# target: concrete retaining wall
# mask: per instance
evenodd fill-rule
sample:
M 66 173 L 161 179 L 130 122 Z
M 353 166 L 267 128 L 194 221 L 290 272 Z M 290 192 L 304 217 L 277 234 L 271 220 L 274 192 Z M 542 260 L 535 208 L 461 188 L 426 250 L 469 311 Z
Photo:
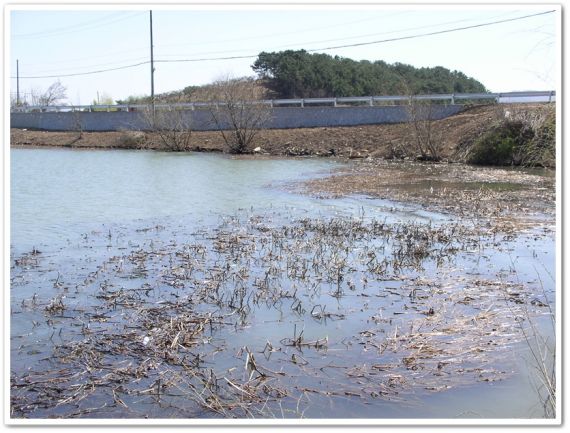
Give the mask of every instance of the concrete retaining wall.
M 375 107 L 277 107 L 272 109 L 271 119 L 265 127 L 275 129 L 318 127 L 348 126 L 376 124 L 402 123 L 410 120 L 409 109 L 405 106 L 380 106 Z M 142 112 L 35 112 L 33 113 L 11 113 L 11 128 L 22 128 L 61 131 L 79 130 L 90 131 L 144 130 L 149 128 Z M 180 116 L 182 123 L 194 130 L 210 130 L 217 129 L 208 110 L 199 109 L 192 111 L 191 110 L 175 112 L 169 116 Z M 435 120 L 445 118 L 458 113 L 462 109 L 462 105 L 432 105 L 430 111 L 431 118 Z

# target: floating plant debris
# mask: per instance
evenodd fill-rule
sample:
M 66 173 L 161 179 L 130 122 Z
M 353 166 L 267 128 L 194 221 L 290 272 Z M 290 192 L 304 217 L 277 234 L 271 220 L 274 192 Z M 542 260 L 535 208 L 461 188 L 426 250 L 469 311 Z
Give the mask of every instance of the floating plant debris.
M 465 275 L 473 250 L 484 260 L 495 241 L 479 226 L 460 222 L 440 224 L 409 222 L 394 223 L 363 217 L 299 218 L 245 213 L 222 219 L 218 226 L 173 242 L 154 229 L 155 237 L 91 265 L 74 285 L 61 283 L 59 271 L 49 299 L 42 290 L 12 310 L 12 314 L 34 311 L 43 315 L 33 332 L 47 329 L 49 343 L 32 366 L 11 374 L 11 417 L 140 417 L 145 416 L 298 417 L 310 404 L 311 398 L 404 401 L 413 399 L 418 392 L 437 392 L 478 382 L 503 380 L 511 373 L 506 367 L 513 348 L 523 337 L 516 317 L 546 307 L 526 285 Z M 19 271 L 24 257 L 14 259 L 14 272 Z M 24 342 L 17 351 L 30 350 Z M 141 237 L 150 232 L 138 229 Z

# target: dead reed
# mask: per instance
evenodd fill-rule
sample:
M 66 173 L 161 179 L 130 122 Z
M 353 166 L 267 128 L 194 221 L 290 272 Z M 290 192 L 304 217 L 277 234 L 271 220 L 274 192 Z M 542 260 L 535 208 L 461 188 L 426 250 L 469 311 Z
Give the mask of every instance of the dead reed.
M 545 308 L 532 301 L 526 285 L 480 278 L 457 270 L 457 261 L 495 246 L 494 235 L 462 221 L 440 224 L 409 222 L 390 223 L 366 217 L 297 218 L 267 215 L 243 214 L 221 219 L 214 229 L 195 232 L 191 237 L 173 241 L 157 230 L 139 231 L 140 235 L 155 234 L 151 242 L 124 250 L 115 250 L 105 261 L 93 264 L 80 277 L 73 296 L 68 296 L 60 274 L 50 288 L 54 296 L 35 295 L 21 302 L 14 314 L 28 312 L 45 317 L 32 332 L 52 334 L 40 358 L 27 371 L 11 374 L 11 417 L 142 417 L 151 413 L 179 417 L 299 417 L 311 404 L 311 399 L 338 399 L 408 401 L 420 392 L 433 392 L 483 381 L 499 381 L 510 373 L 504 366 L 522 337 L 516 318 L 521 307 Z M 16 258 L 14 267 L 35 266 L 37 253 Z M 509 308 L 499 303 L 507 289 Z M 334 324 L 347 324 L 347 331 L 335 331 Z M 12 355 L 29 350 L 23 343 Z

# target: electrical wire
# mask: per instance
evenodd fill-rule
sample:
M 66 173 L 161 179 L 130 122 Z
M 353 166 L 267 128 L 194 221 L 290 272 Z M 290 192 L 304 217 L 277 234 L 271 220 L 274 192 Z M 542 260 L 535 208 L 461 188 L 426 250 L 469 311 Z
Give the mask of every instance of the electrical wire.
M 147 47 L 133 48 L 126 49 L 115 51 L 107 52 L 106 54 L 96 55 L 74 58 L 66 58 L 64 61 L 60 60 L 51 62 L 33 63 L 28 63 L 26 62 L 25 66 L 39 66 L 50 65 L 66 63 L 73 63 L 80 62 L 86 60 L 90 60 L 99 58 L 112 57 L 122 54 L 128 53 L 131 54 L 137 51 L 148 51 L 150 47 L 146 46 Z
M 294 46 L 314 44 L 331 42 L 363 38 L 368 37 L 399 33 L 415 30 L 437 27 L 469 21 L 474 21 L 478 18 L 467 18 L 469 19 L 464 19 L 444 22 L 442 23 L 433 24 L 417 27 L 387 31 L 383 32 L 378 32 L 361 35 L 352 36 L 332 39 L 295 44 L 287 46 Z M 497 18 L 506 14 L 501 14 L 501 15 L 493 17 L 491 18 Z M 279 47 L 276 47 L 277 49 L 285 47 L 283 46 Z
M 323 51 L 342 48 L 362 46 L 397 41 L 417 38 L 442 34 L 477 28 L 498 24 L 515 21 L 519 20 L 543 15 L 555 12 L 554 10 L 508 19 L 468 26 L 432 32 L 407 36 L 376 41 L 365 42 L 343 45 L 334 46 L 311 50 L 307 50 L 308 52 Z
M 98 24 L 87 26 L 82 26 L 78 29 L 70 30 L 71 29 L 77 27 L 78 25 L 69 26 L 62 31 L 42 32 L 20 35 L 13 35 L 12 37 L 16 39 L 32 39 L 50 37 L 66 35 L 74 33 L 86 31 L 94 29 L 112 24 L 142 15 L 145 12 L 139 12 L 125 16 L 120 16 L 115 19 L 105 22 Z
M 336 24 L 319 27 L 314 27 L 309 29 L 276 33 L 246 37 L 222 40 L 215 40 L 198 43 L 188 43 L 172 44 L 156 45 L 162 48 L 167 47 L 182 46 L 186 46 L 190 45 L 195 46 L 199 46 L 231 42 L 237 42 L 251 40 L 257 40 L 270 38 L 278 36 L 296 35 L 300 33 L 313 32 L 332 28 L 336 28 L 369 21 L 377 20 L 380 17 L 372 17 L 374 18 L 369 18 Z M 390 14 L 381 16 L 381 18 L 388 18 L 404 14 L 410 11 L 403 11 Z
M 555 10 L 552 10 L 543 12 L 517 17 L 461 27 L 431 32 L 380 40 L 341 45 L 305 50 L 308 52 L 318 52 L 344 48 L 378 44 L 412 39 L 478 28 L 536 17 L 556 12 Z M 118 67 L 86 72 L 54 75 L 36 76 L 21 76 L 20 78 L 30 79 L 43 78 L 55 78 L 77 76 L 88 75 L 131 68 L 150 63 L 150 61 L 146 61 L 134 64 Z M 243 59 L 254 58 L 258 57 L 258 53 L 254 55 L 231 56 L 221 57 L 210 57 L 186 59 L 162 59 L 154 60 L 154 63 L 180 63 Z M 9 78 L 18 78 L 13 76 Z
M 338 41 L 390 34 L 403 32 L 411 30 L 417 30 L 426 28 L 430 28 L 462 22 L 475 20 L 477 18 L 468 18 L 423 26 L 419 27 L 402 29 L 384 32 L 368 34 L 332 39 L 316 41 L 312 41 L 290 45 L 273 47 L 273 50 L 296 46 Z M 218 54 L 233 53 L 237 50 L 223 50 L 212 52 L 201 52 L 190 54 L 191 55 Z M 254 39 L 263 39 L 274 36 L 292 34 L 290 32 L 259 36 Z M 118 54 L 128 52 L 143 50 L 148 50 L 148 47 L 120 51 L 112 54 Z M 94 56 L 75 59 L 68 59 L 67 62 L 71 62 L 84 60 L 88 60 L 94 58 Z M 360 20 L 344 23 L 343 26 L 349 24 L 373 20 L 371 19 Z M 162 54 L 163 57 L 179 57 L 181 54 Z M 54 70 L 48 70 L 46 71 L 34 71 L 34 74 L 50 73 Z M 210 43 L 226 42 L 228 41 L 213 41 L 194 45 L 202 45 Z M 333 26 L 320 27 L 317 29 L 323 29 L 333 27 L 338 27 L 338 24 Z M 174 45 L 155 45 L 155 48 L 172 46 Z M 117 62 L 108 62 L 97 66 L 103 66 L 115 63 Z M 234 41 L 253 39 L 251 38 L 243 38 L 241 39 L 235 39 Z M 140 57 L 132 60 L 137 61 L 142 59 Z M 222 60 L 227 60 L 226 56 L 219 59 Z M 158 62 L 167 63 L 167 59 Z M 45 63 L 46 64 L 54 64 L 59 62 Z M 233 59 L 240 58 L 236 56 L 232 56 Z M 26 66 L 32 66 L 35 64 L 26 64 Z M 81 68 L 88 68 L 92 66 L 84 66 Z M 173 44 L 176 45 L 189 45 L 187 44 Z M 494 18 L 506 15 L 502 14 Z M 107 55 L 95 57 L 107 57 Z M 196 60 L 201 62 L 201 59 Z M 65 71 L 65 68 L 60 70 Z
M 127 62 L 138 62 L 147 60 L 148 56 L 141 56 L 133 58 L 126 58 L 119 62 L 115 61 L 111 62 L 102 63 L 94 65 L 72 66 L 65 68 L 52 69 L 36 71 L 30 72 L 35 75 L 39 74 L 60 73 L 64 73 L 67 71 L 73 70 L 79 73 L 83 70 L 87 70 L 88 71 L 93 68 L 97 68 L 100 69 L 105 66 L 112 67 L 124 65 Z M 20 68 L 23 66 L 20 62 Z
M 139 63 L 112 68 L 92 71 L 79 73 L 61 74 L 56 75 L 34 76 L 20 76 L 19 79 L 26 79 L 47 78 L 56 78 L 76 76 L 80 76 L 96 74 L 106 72 L 126 69 L 135 67 L 147 64 L 150 64 L 150 61 L 145 61 Z M 10 77 L 13 78 L 18 78 L 16 77 Z
M 284 45 L 273 47 L 273 51 L 284 48 L 289 49 L 296 46 L 305 46 L 315 44 L 338 41 L 343 41 L 353 39 L 358 39 L 367 37 L 406 32 L 410 30 L 416 30 L 436 27 L 468 21 L 473 21 L 479 18 L 470 18 L 468 19 L 463 19 L 428 25 L 417 27 L 382 32 L 378 32 L 360 35 L 349 36 L 347 37 L 315 41 L 308 41 L 301 43 Z M 206 54 L 217 54 L 236 53 L 236 51 L 249 51 L 247 50 L 237 50 L 232 50 L 213 51 L 205 52 L 199 52 L 188 54 L 198 56 Z M 179 57 L 181 54 L 161 54 L 162 57 Z M 272 35 L 262 35 L 255 39 L 264 39 L 278 34 Z M 491 18 L 498 18 L 506 14 L 501 14 Z M 158 45 L 157 47 L 164 47 L 170 45 Z M 514 12 L 508 12 L 507 14 L 511 14 Z M 199 46 L 204 44 L 195 44 Z
M 103 17 L 96 19 L 69 26 L 61 27 L 49 30 L 39 32 L 35 32 L 22 34 L 14 34 L 10 37 L 17 38 L 26 37 L 45 36 L 54 33 L 58 33 L 62 31 L 67 31 L 67 30 L 90 25 L 103 21 L 107 20 L 107 19 L 112 17 L 116 14 L 110 14 Z
M 305 50 L 308 52 L 317 52 L 343 48 L 353 47 L 376 44 L 399 41 L 447 33 L 488 26 L 525 19 L 555 12 L 554 10 L 544 12 L 507 19 L 450 29 L 412 35 L 380 40 L 364 42 L 342 45 L 311 49 Z M 251 55 L 209 58 L 183 59 L 155 60 L 156 63 L 170 63 L 191 62 L 238 59 L 255 58 L 259 55 Z
M 190 45 L 195 46 L 200 46 L 220 43 L 241 41 L 250 40 L 258 40 L 261 38 L 265 40 L 270 37 L 294 34 L 306 32 L 312 32 L 330 28 L 334 28 L 378 19 L 378 17 L 369 18 L 337 24 L 303 30 L 292 32 L 286 32 L 250 37 L 240 38 L 229 40 L 219 40 L 196 43 L 168 44 L 164 44 L 154 45 L 155 49 L 160 48 L 179 46 L 186 46 Z M 105 54 L 105 55 L 66 59 L 64 63 L 73 63 L 77 61 L 89 60 L 95 58 L 109 57 L 128 52 L 148 50 L 148 47 L 142 47 L 138 48 L 131 48 L 128 50 L 123 50 Z M 209 54 L 222 54 L 230 52 L 235 52 L 235 50 L 226 50 L 224 51 L 215 51 L 217 52 L 208 51 Z M 396 16 L 406 13 L 408 11 L 403 11 L 381 17 L 384 18 Z M 42 63 L 42 65 L 51 64 L 62 64 L 59 60 L 58 62 L 50 62 Z M 189 55 L 198 55 L 207 54 L 204 52 L 200 52 L 191 54 Z M 26 66 L 33 66 L 38 65 L 33 63 L 27 63 Z M 172 54 L 167 56 L 180 56 L 180 54 Z M 43 73 L 43 71 L 37 71 L 36 74 Z M 42 33 L 33 33 L 37 35 Z M 362 37 L 369 36 L 367 35 L 363 35 Z

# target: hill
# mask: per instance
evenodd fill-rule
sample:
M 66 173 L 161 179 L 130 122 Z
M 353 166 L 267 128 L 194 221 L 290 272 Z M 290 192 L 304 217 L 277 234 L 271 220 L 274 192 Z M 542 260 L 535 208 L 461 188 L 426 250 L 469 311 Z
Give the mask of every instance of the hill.
M 259 87 L 259 97 L 276 99 L 285 98 L 402 95 L 433 93 L 479 93 L 488 91 L 483 84 L 459 71 L 452 71 L 441 66 L 417 68 L 413 66 L 401 63 L 389 64 L 381 60 L 375 61 L 357 61 L 347 58 L 325 54 L 311 53 L 304 50 L 289 50 L 278 52 L 261 52 L 251 67 L 258 76 L 239 78 L 243 80 L 254 80 Z M 201 86 L 188 86 L 180 90 L 155 95 L 155 100 L 160 103 L 193 102 L 206 101 L 211 97 L 213 84 Z M 131 96 L 124 100 L 117 100 L 118 104 L 150 103 L 150 96 Z

